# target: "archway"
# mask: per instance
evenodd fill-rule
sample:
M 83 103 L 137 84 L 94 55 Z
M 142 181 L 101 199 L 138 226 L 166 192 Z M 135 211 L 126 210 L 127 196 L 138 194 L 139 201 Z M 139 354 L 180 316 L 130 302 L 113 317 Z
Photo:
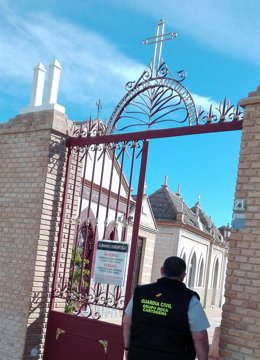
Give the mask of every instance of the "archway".
M 202 258 L 200 262 L 199 269 L 198 285 L 198 287 L 203 287 L 204 283 L 204 259 Z
M 195 282 L 197 267 L 196 253 L 194 252 L 191 259 L 189 264 L 188 281 L 188 287 L 193 288 L 195 287 Z
M 186 255 L 184 251 L 182 255 L 181 256 L 181 257 L 185 262 L 186 264 Z
M 219 280 L 219 262 L 218 258 L 217 258 L 214 264 L 213 274 L 212 281 L 212 290 L 211 305 L 215 305 L 216 303 L 216 296 Z

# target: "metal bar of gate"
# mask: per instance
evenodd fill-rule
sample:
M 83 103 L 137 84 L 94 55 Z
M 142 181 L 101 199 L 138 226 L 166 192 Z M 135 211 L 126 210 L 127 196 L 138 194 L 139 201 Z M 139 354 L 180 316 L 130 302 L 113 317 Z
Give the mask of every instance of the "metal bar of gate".
M 120 167 L 119 181 L 117 195 L 116 203 L 115 216 L 115 221 L 117 221 L 118 215 L 119 204 L 121 191 L 122 178 L 123 174 L 124 163 L 125 157 L 125 153 L 127 144 L 126 143 L 122 143 L 122 150 L 121 157 L 122 155 Z M 115 225 L 114 227 L 114 234 L 115 232 Z
M 87 211 L 86 228 L 84 236 L 83 245 L 83 250 L 82 259 L 86 259 L 86 251 L 89 250 L 90 243 L 89 234 L 89 228 L 91 225 L 89 217 L 90 217 L 90 212 L 92 200 L 93 190 L 94 181 L 96 165 L 96 161 L 98 152 L 98 147 L 99 146 L 95 145 L 93 150 L 94 152 L 94 156 L 92 172 L 90 188 L 89 193 L 88 206 Z M 84 267 L 84 261 L 83 261 L 80 272 L 79 289 L 80 294 L 82 290 L 82 286 Z M 90 253 L 89 255 L 88 253 L 88 259 L 89 257 Z M 82 176 L 85 176 L 85 172 L 84 175 Z
M 129 214 L 130 202 L 131 191 L 133 178 L 133 174 L 135 159 L 135 155 L 137 144 L 137 142 L 133 142 L 132 153 L 131 164 L 130 168 L 129 183 L 129 190 L 127 195 L 127 199 L 125 213 L 125 217 L 126 225 L 129 220 L 128 218 Z M 122 241 L 124 241 L 126 240 L 127 228 L 126 226 L 125 226 L 122 233 Z
M 97 207 L 96 212 L 96 219 L 100 218 L 99 217 L 100 205 L 102 191 L 104 176 L 105 165 L 106 155 L 107 144 L 103 144 L 102 160 L 101 173 L 100 178 L 100 182 L 99 186 L 100 190 L 98 193 Z M 96 222 L 95 229 L 95 235 L 96 235 L 97 224 Z M 94 240 L 96 237 L 96 236 L 94 236 Z
M 69 179 L 72 157 L 71 150 L 69 147 L 67 157 L 68 161 L 67 162 L 65 176 L 64 191 L 62 201 L 60 220 L 58 236 L 57 248 L 56 253 L 54 269 L 53 274 L 54 272 L 51 295 L 50 305 L 50 309 L 53 309 L 54 305 L 54 293 L 57 283 L 59 268 L 59 258 L 60 260 L 62 241 L 64 224 L 65 218 L 66 206 L 66 201 L 68 196 L 69 184 Z
M 74 273 L 74 269 L 76 258 L 76 252 L 80 227 L 83 224 L 80 224 L 80 216 L 82 209 L 83 200 L 84 186 L 84 175 L 82 178 L 81 184 L 80 197 L 80 201 L 78 215 L 79 219 L 76 222 L 76 226 L 74 239 L 72 251 L 73 256 L 72 257 L 72 274 L 71 279 L 73 279 Z M 85 157 L 84 162 L 83 173 L 81 174 L 85 174 L 87 166 L 88 158 L 89 147 L 85 147 L 85 153 L 83 157 Z M 68 255 L 68 251 L 66 251 L 64 274 L 63 275 L 63 286 L 64 286 L 66 270 Z M 72 288 L 72 283 L 71 281 L 70 288 L 70 292 Z M 69 248 L 70 243 L 68 240 L 67 245 Z
M 82 146 L 101 143 L 131 141 L 143 139 L 151 139 L 168 137 L 172 137 L 197 134 L 203 134 L 207 133 L 240 130 L 242 129 L 243 121 L 241 120 L 234 120 L 229 122 L 209 123 L 202 125 L 198 125 L 175 128 L 154 130 L 148 130 L 140 132 L 124 133 L 109 135 L 104 135 L 92 137 L 82 138 L 68 138 L 66 144 L 68 147 L 75 146 Z
M 131 296 L 132 292 L 133 276 L 135 261 L 135 256 L 137 248 L 138 234 L 139 230 L 140 220 L 142 205 L 142 201 L 144 189 L 144 186 L 146 171 L 147 160 L 148 154 L 149 141 L 145 140 L 143 142 L 142 157 L 140 167 L 140 175 L 139 179 L 137 197 L 136 202 L 134 222 L 133 229 L 131 244 L 130 257 L 126 286 L 125 300 L 125 304 L 127 304 Z
M 114 167 L 116 156 L 116 148 L 117 144 L 113 144 L 113 153 L 111 163 L 111 170 L 110 174 L 109 187 L 108 191 L 106 208 L 105 223 L 103 235 L 103 239 L 105 239 L 108 222 L 109 207 L 111 198 L 112 186 L 113 179 Z

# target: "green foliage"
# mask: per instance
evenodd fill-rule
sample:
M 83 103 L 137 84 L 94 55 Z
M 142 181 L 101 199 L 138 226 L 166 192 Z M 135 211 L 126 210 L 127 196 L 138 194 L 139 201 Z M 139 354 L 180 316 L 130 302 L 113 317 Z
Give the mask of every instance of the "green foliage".
M 89 280 L 90 270 L 88 269 L 89 263 L 89 259 L 83 259 L 83 248 L 77 248 L 75 252 L 72 253 L 72 257 L 69 275 L 69 279 L 68 288 L 71 288 L 73 293 L 79 294 L 81 292 L 86 292 L 89 286 Z M 77 300 L 68 299 L 65 306 L 65 313 L 72 314 L 74 310 L 78 309 Z M 81 277 L 81 271 L 82 273 L 82 280 Z M 73 260 L 75 255 L 75 261 Z M 74 272 L 72 271 L 74 267 Z

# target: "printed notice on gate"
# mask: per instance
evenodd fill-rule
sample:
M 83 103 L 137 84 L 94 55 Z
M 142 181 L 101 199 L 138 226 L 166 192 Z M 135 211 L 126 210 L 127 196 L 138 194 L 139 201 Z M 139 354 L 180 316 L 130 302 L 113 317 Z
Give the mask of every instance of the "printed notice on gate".
M 96 255 L 94 275 L 94 281 L 100 283 L 113 285 L 120 286 L 124 286 L 126 264 L 129 245 L 130 244 L 122 242 L 107 240 L 99 240 L 98 242 Z

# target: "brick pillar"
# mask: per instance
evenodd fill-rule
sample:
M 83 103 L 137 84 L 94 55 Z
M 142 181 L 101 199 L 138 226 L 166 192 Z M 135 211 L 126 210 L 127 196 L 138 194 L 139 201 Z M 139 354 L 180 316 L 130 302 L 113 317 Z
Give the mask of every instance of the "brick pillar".
M 54 110 L 50 110 L 20 115 L 6 123 L 0 125 L 0 234 L 1 239 L 0 254 L 0 277 L 1 281 L 0 294 L 0 360 L 40 359 L 44 340 L 46 321 L 49 303 L 49 292 L 52 280 L 52 270 L 58 226 L 66 151 L 64 139 L 71 124 L 64 115 Z M 36 358 L 31 356 L 32 348 L 38 349 L 39 354 Z
M 255 93 L 250 93 L 248 98 L 241 100 L 240 105 L 245 108 L 245 117 L 243 127 L 235 199 L 246 199 L 246 208 L 245 213 L 246 221 L 244 230 L 240 230 L 231 234 L 229 255 L 228 259 L 225 298 L 225 304 L 223 308 L 223 316 L 221 325 L 220 348 L 220 360 L 255 360 L 260 359 L 260 86 Z

